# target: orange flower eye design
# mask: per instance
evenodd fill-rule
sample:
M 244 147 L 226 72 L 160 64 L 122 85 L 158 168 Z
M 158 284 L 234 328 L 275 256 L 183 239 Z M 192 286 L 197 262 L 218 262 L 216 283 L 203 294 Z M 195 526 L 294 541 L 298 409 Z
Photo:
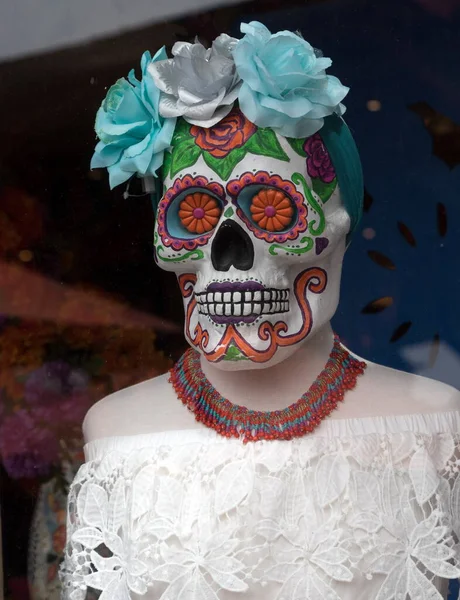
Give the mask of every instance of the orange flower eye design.
M 189 232 L 200 235 L 209 232 L 217 225 L 221 213 L 221 209 L 216 200 L 208 194 L 200 192 L 196 192 L 186 196 L 184 200 L 180 203 L 179 212 L 179 217 L 182 224 Z
M 252 218 L 257 225 L 261 228 L 271 232 L 277 232 L 286 229 L 291 223 L 294 211 L 290 198 L 280 190 L 270 189 L 261 189 L 253 198 L 250 207 Z

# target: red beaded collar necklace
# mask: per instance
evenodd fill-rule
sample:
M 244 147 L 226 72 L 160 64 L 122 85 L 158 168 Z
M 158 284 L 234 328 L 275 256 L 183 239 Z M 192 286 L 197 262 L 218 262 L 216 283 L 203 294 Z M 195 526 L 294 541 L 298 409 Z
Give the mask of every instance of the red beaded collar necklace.
M 298 400 L 287 408 L 275 411 L 255 411 L 233 403 L 222 397 L 207 379 L 201 369 L 199 352 L 190 347 L 171 370 L 169 379 L 182 403 L 194 413 L 196 420 L 213 429 L 223 436 L 242 438 L 243 442 L 280 439 L 288 440 L 305 434 L 314 430 L 337 406 L 343 400 L 345 392 L 354 388 L 358 378 L 365 370 L 366 364 L 354 358 L 341 344 L 339 338 L 335 335 L 332 351 L 323 370 L 307 392 Z

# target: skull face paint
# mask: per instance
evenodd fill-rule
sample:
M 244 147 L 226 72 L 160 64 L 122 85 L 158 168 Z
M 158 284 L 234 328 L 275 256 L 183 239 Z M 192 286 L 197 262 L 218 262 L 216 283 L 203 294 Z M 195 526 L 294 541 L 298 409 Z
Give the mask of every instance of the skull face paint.
M 155 258 L 160 267 L 177 273 L 185 308 L 185 334 L 190 344 L 198 349 L 208 360 L 225 369 L 244 369 L 268 366 L 284 360 L 311 334 L 331 319 L 337 306 L 342 262 L 350 219 L 342 204 L 333 166 L 319 135 L 303 140 L 286 139 L 269 129 L 258 129 L 236 109 L 211 129 L 201 129 L 180 120 L 164 168 L 164 194 L 159 203 L 155 228 Z

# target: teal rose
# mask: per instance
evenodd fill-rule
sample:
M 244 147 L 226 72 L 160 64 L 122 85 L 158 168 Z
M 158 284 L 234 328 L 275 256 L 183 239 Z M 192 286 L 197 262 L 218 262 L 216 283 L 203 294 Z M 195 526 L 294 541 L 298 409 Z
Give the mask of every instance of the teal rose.
M 333 63 L 330 59 L 324 57 L 299 35 L 288 31 L 282 31 L 273 35 L 265 26 L 257 22 L 241 25 L 241 30 L 245 35 L 234 48 L 233 55 L 238 74 L 243 82 L 240 89 L 238 99 L 241 110 L 248 119 L 260 127 L 270 127 L 285 137 L 303 138 L 311 136 L 321 129 L 324 122 L 324 118 L 332 114 L 344 114 L 345 108 L 341 103 L 349 90 L 336 77 L 326 74 L 326 69 Z
M 149 64 L 156 61 L 165 60 L 167 56 L 164 47 L 152 59 L 149 52 L 145 52 L 141 59 L 142 80 L 138 80 L 132 70 L 127 79 L 121 78 L 110 88 L 97 113 L 95 125 L 96 133 L 100 141 L 96 146 L 90 168 L 108 168 L 110 187 L 113 188 L 129 179 L 135 173 L 141 177 L 155 176 L 163 161 L 164 152 L 170 145 L 176 122 L 175 118 L 164 119 L 159 113 L 159 105 L 160 91 L 147 71 Z

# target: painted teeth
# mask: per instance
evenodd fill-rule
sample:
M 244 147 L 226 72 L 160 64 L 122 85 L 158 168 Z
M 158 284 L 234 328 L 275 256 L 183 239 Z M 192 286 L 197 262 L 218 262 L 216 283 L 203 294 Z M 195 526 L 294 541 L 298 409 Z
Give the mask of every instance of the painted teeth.
M 221 316 L 244 317 L 252 315 L 275 314 L 289 311 L 289 290 L 275 290 L 259 290 L 227 292 L 204 292 L 196 295 L 199 311 L 202 314 L 213 316 Z

